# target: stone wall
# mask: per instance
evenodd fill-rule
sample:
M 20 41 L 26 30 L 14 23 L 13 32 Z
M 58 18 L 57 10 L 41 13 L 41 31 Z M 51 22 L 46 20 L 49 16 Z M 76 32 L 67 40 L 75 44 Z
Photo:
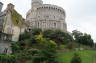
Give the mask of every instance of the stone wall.
M 11 46 L 11 42 L 9 41 L 0 40 L 0 53 L 5 53 L 9 54 L 12 53 Z

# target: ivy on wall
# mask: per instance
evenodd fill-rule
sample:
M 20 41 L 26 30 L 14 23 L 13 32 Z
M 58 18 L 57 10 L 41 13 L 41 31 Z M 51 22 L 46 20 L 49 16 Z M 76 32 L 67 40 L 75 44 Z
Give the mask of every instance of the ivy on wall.
M 24 26 L 24 22 L 22 17 L 18 12 L 17 14 L 17 10 L 16 12 L 14 9 L 10 11 L 11 13 L 11 15 L 12 21 L 15 26 L 19 26 L 20 27 Z

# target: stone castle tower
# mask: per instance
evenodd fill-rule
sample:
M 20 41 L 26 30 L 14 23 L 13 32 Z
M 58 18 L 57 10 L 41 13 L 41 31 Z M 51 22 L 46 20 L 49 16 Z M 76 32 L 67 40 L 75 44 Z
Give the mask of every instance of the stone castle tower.
M 37 28 L 41 28 L 43 30 L 49 29 L 56 30 L 61 30 L 67 32 L 67 25 L 65 21 L 65 13 L 64 9 L 58 6 L 49 4 L 43 4 L 43 1 L 41 0 L 32 0 L 31 8 L 28 12 L 26 18 L 26 22 L 27 22 L 29 26 L 28 25 L 28 29 Z

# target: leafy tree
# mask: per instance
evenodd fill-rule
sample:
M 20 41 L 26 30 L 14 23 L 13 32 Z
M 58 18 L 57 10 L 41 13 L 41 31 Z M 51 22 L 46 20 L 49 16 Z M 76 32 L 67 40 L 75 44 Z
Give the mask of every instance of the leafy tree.
M 73 40 L 72 36 L 65 32 L 58 30 L 53 30 L 55 31 L 51 30 L 47 30 L 43 32 L 44 37 L 47 38 L 48 38 L 55 41 L 57 43 L 68 43 L 73 41 Z
M 73 33 L 72 33 L 74 38 L 77 43 L 85 45 L 90 46 L 92 47 L 94 43 L 92 38 L 91 35 L 90 35 L 86 33 L 81 33 L 80 31 L 74 30 Z
M 94 44 L 94 43 L 90 35 L 86 34 L 85 34 L 79 38 L 79 42 L 82 44 L 90 46 L 93 46 Z
M 37 35 L 43 32 L 42 31 L 42 30 L 38 28 L 35 28 L 30 31 L 32 34 L 33 35 Z
M 52 38 L 54 31 L 52 30 L 44 30 L 43 33 L 44 37 L 48 38 Z
M 74 39 L 78 42 L 79 42 L 80 35 L 81 36 L 84 34 L 79 31 L 75 30 L 73 30 L 72 33 Z

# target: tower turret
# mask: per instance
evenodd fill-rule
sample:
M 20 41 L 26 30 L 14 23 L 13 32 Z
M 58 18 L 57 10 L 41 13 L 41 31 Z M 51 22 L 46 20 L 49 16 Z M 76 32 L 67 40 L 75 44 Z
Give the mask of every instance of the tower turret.
M 1 12 L 3 5 L 2 1 L 1 3 L 0 1 L 0 12 Z
M 43 4 L 43 1 L 41 0 L 32 0 L 32 8 L 35 7 L 35 8 Z

